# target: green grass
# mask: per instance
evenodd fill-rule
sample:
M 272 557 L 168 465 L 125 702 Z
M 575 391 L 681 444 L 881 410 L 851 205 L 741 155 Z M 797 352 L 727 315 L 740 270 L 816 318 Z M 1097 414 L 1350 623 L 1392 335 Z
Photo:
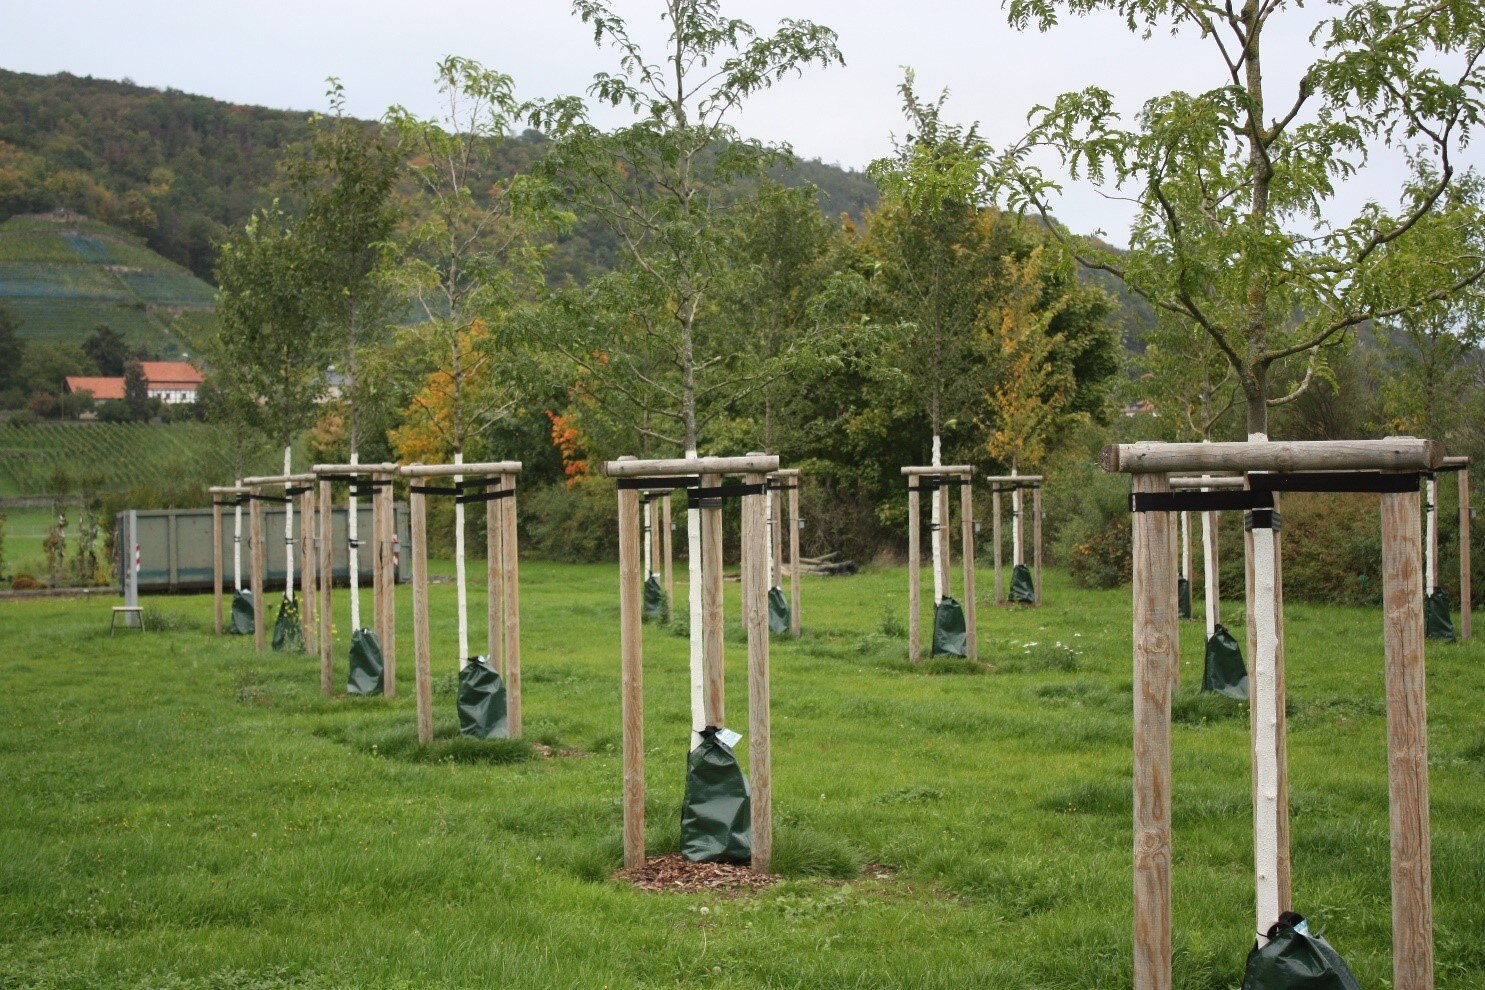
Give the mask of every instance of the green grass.
M 649 895 L 607 879 L 619 857 L 620 793 L 616 570 L 526 563 L 521 570 L 526 718 L 530 739 L 584 750 L 586 758 L 533 759 L 516 748 L 421 751 L 413 742 L 410 592 L 398 590 L 398 699 L 321 698 L 312 657 L 253 654 L 250 643 L 209 635 L 210 597 L 145 600 L 150 614 L 176 631 L 108 638 L 106 601 L 1 601 L 0 767 L 6 798 L 0 810 L 0 988 L 552 987 L 885 988 L 1118 988 L 1130 985 L 1130 621 L 1128 592 L 1078 593 L 1053 573 L 1040 611 L 980 608 L 982 657 L 998 669 L 976 675 L 914 672 L 903 660 L 904 572 L 895 569 L 806 583 L 801 641 L 774 640 L 772 700 L 777 862 L 785 883 L 741 897 Z M 1291 606 L 1288 613 L 1295 896 L 1347 959 L 1364 987 L 1388 986 L 1391 975 L 1381 617 L 1375 610 Z M 1175 985 L 1186 990 L 1235 989 L 1253 931 L 1247 727 L 1242 706 L 1192 698 L 1200 676 L 1200 624 L 1186 623 L 1174 750 Z M 1429 645 L 1434 887 L 1440 988 L 1485 986 L 1485 679 L 1485 647 Z M 686 641 L 655 626 L 645 628 L 649 850 L 674 850 L 687 735 Z M 432 593 L 435 680 L 446 685 L 454 669 L 453 587 L 440 583 Z M 745 651 L 729 628 L 729 724 L 746 730 Z M 337 681 L 345 677 L 346 596 L 337 592 Z M 452 725 L 452 696 L 436 695 L 439 721 Z M 729 584 L 729 627 L 736 623 L 736 586 Z
M 0 577 L 8 577 L 20 572 L 44 578 L 46 568 L 43 544 L 50 522 L 51 511 L 43 506 L 18 508 L 0 509 L 5 516 L 5 528 L 4 565 L 0 567 Z M 7 586 L 0 581 L 0 590 Z
M 0 224 L 0 302 L 20 320 L 22 337 L 35 343 L 58 342 L 80 343 L 99 323 L 106 323 L 123 333 L 128 340 L 172 356 L 199 350 L 200 324 L 214 322 L 215 291 L 208 284 L 119 231 L 97 222 L 83 219 L 63 221 L 34 217 L 17 217 Z M 181 319 L 184 313 L 201 314 Z

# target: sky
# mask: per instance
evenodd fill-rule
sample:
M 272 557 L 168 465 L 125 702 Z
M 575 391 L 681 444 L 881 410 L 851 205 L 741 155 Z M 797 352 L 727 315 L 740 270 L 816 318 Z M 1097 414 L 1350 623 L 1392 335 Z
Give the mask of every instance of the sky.
M 7 0 L 0 36 L 0 67 L 34 73 L 69 72 L 206 95 L 237 103 L 303 110 L 323 109 L 326 76 L 338 76 L 346 86 L 350 113 L 374 119 L 395 103 L 429 117 L 437 111 L 434 66 L 446 54 L 468 56 L 514 77 L 521 97 L 582 93 L 595 73 L 615 66 L 563 0 L 358 0 L 247 0 L 231 4 L 217 0 Z M 739 132 L 762 140 L 789 143 L 799 155 L 858 170 L 891 151 L 892 136 L 903 128 L 898 91 L 905 65 L 915 68 L 921 92 L 950 89 L 949 118 L 959 122 L 979 121 L 990 144 L 1001 147 L 1023 135 L 1029 110 L 1065 92 L 1097 85 L 1109 90 L 1129 117 L 1150 97 L 1175 89 L 1207 89 L 1222 82 L 1211 49 L 1195 36 L 1139 38 L 1110 14 L 1066 21 L 1047 33 L 1013 30 L 999 0 L 734 0 L 723 11 L 766 30 L 785 17 L 814 20 L 838 31 L 845 67 L 813 68 L 753 100 L 734 119 Z M 1068 183 L 1055 212 L 1076 231 L 1104 233 L 1113 243 L 1126 244 L 1130 205 L 1082 183 Z M 1294 23 L 1272 22 L 1265 61 L 1272 93 L 1292 93 L 1301 66 L 1315 54 L 1308 37 L 1318 11 L 1300 10 Z M 1398 156 L 1381 156 L 1340 193 L 1332 219 L 1344 223 L 1369 198 L 1392 204 L 1405 171 Z M 658 0 L 612 0 L 638 37 L 662 39 Z M 1472 149 L 1464 163 L 1480 165 L 1485 159 Z

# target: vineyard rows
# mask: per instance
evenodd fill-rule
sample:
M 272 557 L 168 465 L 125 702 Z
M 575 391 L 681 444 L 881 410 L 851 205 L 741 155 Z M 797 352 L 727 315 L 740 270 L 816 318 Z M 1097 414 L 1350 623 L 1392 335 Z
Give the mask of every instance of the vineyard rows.
M 232 475 L 232 441 L 223 429 L 205 424 L 190 423 L 168 424 L 49 423 L 22 425 L 0 425 L 0 496 L 48 495 L 53 489 L 53 480 L 59 470 L 66 472 L 73 488 L 81 476 L 96 478 L 102 489 L 121 490 L 136 486 L 176 484 L 198 482 L 202 485 L 230 483 Z M 275 457 L 266 455 L 248 470 L 264 473 L 274 470 Z

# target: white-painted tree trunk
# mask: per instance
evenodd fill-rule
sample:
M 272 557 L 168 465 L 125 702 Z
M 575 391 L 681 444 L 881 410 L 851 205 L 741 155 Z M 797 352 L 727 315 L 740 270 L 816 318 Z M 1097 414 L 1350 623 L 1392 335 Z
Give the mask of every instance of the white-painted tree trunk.
M 1254 612 L 1249 621 L 1254 622 L 1256 647 L 1253 660 L 1252 701 L 1255 725 L 1253 761 L 1256 782 L 1254 816 L 1256 930 L 1260 944 L 1266 944 L 1265 932 L 1278 918 L 1280 911 L 1279 844 L 1279 758 L 1277 742 L 1278 705 L 1277 660 L 1277 581 L 1275 536 L 1272 528 L 1253 528 Z M 1256 433 L 1249 436 L 1249 442 L 1268 442 L 1266 434 Z
M 1204 569 L 1205 599 L 1204 603 L 1206 634 L 1208 640 L 1214 635 L 1217 617 L 1216 605 L 1220 591 L 1216 563 L 1217 527 L 1217 514 L 1212 512 L 1203 512 L 1201 516 Z
M 770 491 L 766 494 L 768 509 L 766 516 L 767 561 L 766 566 L 766 575 L 767 587 L 771 589 L 780 586 L 781 582 L 774 571 L 774 536 L 779 507 L 779 493 L 775 491 Z
M 641 503 L 642 517 L 642 531 L 644 570 L 647 579 L 655 573 L 653 552 L 654 524 L 654 518 L 653 503 L 642 499 Z
M 455 532 L 456 596 L 458 615 L 458 647 L 461 669 L 466 666 L 469 658 L 469 635 L 467 609 L 467 595 L 465 545 L 465 518 L 464 505 L 455 498 Z M 463 451 L 459 451 L 454 454 L 455 465 L 464 463 Z M 453 479 L 456 487 L 464 480 L 462 475 L 454 475 Z
M 242 509 L 240 501 L 234 508 L 233 570 L 235 591 L 239 592 L 243 591 L 242 576 Z M 235 481 L 235 485 L 240 488 L 243 480 L 239 477 Z
M 1427 509 L 1425 547 L 1425 594 L 1431 594 L 1437 586 L 1437 562 L 1436 558 L 1437 536 L 1437 480 L 1429 477 L 1426 481 L 1426 497 Z
M 285 483 L 286 502 L 285 529 L 286 580 L 285 597 L 292 601 L 295 597 L 294 508 L 293 496 L 287 496 L 289 484 Z M 284 475 L 289 475 L 292 470 L 292 447 L 286 446 L 284 450 Z
M 352 631 L 362 629 L 359 593 L 358 503 L 354 493 L 356 481 L 353 477 L 351 484 L 351 493 L 348 499 L 347 535 L 348 555 L 349 585 Z M 358 453 L 353 450 L 350 455 L 350 462 L 353 466 L 358 463 Z
M 694 506 L 689 506 L 687 510 L 689 653 L 690 692 L 692 720 L 691 749 L 695 749 L 701 742 L 700 731 L 706 727 L 702 590 L 703 576 L 701 525 L 701 512 Z M 694 448 L 686 451 L 687 458 L 696 458 L 697 452 Z
M 1013 487 L 1011 498 L 1012 502 L 1012 563 L 1013 567 L 1024 563 L 1023 515 L 1022 511 L 1023 505 L 1022 490 L 1018 487 Z M 1019 473 L 1017 464 L 1013 460 L 1011 472 L 1013 477 Z
M 944 586 L 943 577 L 944 570 L 942 561 L 943 555 L 942 528 L 944 521 L 941 517 L 941 501 L 938 491 L 930 492 L 931 550 L 933 581 L 933 599 L 936 604 L 944 598 L 947 590 Z M 941 437 L 934 435 L 932 442 L 931 464 L 936 467 L 942 465 L 942 456 Z

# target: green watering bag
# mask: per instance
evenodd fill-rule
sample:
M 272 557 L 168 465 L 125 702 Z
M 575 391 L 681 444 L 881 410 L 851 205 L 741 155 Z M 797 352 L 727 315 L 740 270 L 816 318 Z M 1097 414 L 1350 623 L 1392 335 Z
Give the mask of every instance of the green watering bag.
M 1178 577 L 1178 619 L 1192 619 L 1192 606 L 1190 581 L 1185 577 Z
M 378 638 L 372 629 L 363 628 L 354 631 L 352 635 L 347 688 L 347 695 L 379 695 L 384 693 L 384 661 Z
M 478 739 L 501 739 L 509 737 L 506 687 L 499 673 L 488 665 L 485 656 L 475 656 L 459 672 L 457 703 L 461 735 Z
M 946 596 L 935 605 L 931 656 L 948 655 L 960 657 L 967 657 L 966 641 L 966 623 L 963 609 L 959 602 L 951 597 Z
M 304 652 L 305 644 L 297 599 L 285 596 L 282 600 L 275 622 L 272 638 L 272 650 L 280 652 Z
M 1426 638 L 1450 641 L 1455 640 L 1448 594 L 1441 588 L 1437 588 L 1425 598 L 1425 614 Z
M 789 633 L 790 627 L 790 605 L 781 588 L 775 587 L 768 590 L 768 612 L 769 628 L 771 633 L 780 635 Z
M 1010 583 L 1009 602 L 1016 603 L 1035 604 L 1035 590 L 1031 570 L 1027 564 L 1016 564 L 1013 569 Z
M 658 575 L 650 574 L 643 585 L 643 617 L 647 620 L 665 621 L 668 617 L 664 592 Z
M 1248 957 L 1241 990 L 1361 990 L 1360 985 L 1335 950 L 1321 937 L 1309 934 L 1307 924 L 1302 917 L 1286 911 L 1269 931 L 1267 945 L 1253 947 Z
M 251 593 L 247 588 L 235 592 L 231 604 L 231 616 L 229 628 L 230 633 L 237 635 L 252 635 L 255 630 L 253 605 Z
M 1248 676 L 1238 642 L 1223 625 L 1217 623 L 1213 634 L 1206 643 L 1202 691 L 1218 693 L 1235 699 L 1248 700 Z
M 732 749 L 718 737 L 719 728 L 710 726 L 701 731 L 702 741 L 688 756 L 686 785 L 681 817 L 681 854 L 689 862 L 716 862 L 746 864 L 751 861 L 751 811 L 749 786 Z

